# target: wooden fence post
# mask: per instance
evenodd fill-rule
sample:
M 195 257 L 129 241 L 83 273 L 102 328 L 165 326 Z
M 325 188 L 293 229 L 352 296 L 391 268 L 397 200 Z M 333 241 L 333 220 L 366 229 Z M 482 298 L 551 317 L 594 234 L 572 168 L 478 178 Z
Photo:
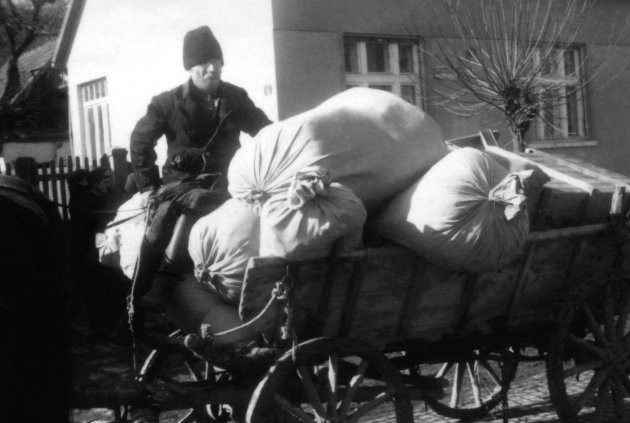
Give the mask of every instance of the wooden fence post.
M 36 162 L 34 158 L 30 157 L 18 157 L 15 162 L 15 172 L 17 176 L 25 180 L 34 186 L 38 188 L 37 175 L 38 171 L 38 167 Z
M 127 158 L 127 150 L 123 148 L 115 148 L 112 150 L 113 164 L 113 181 L 114 187 L 122 192 L 125 188 L 126 183 L 129 172 L 129 168 Z

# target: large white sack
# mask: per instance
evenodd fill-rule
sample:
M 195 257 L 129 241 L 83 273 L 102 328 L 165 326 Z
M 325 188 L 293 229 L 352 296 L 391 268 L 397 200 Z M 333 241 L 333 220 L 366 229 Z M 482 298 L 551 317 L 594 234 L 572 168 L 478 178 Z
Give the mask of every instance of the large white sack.
M 146 202 L 141 193 L 137 193 L 118 208 L 116 216 L 108 225 L 109 226 L 104 233 L 104 238 L 98 242 L 99 254 L 99 260 L 102 264 L 121 269 L 127 278 L 132 279 L 134 273 L 146 227 Z
M 260 228 L 260 220 L 257 211 L 244 202 L 234 199 L 229 199 L 216 210 L 200 219 L 193 225 L 189 237 L 188 251 L 195 267 L 195 275 L 201 283 L 212 285 L 224 299 L 233 304 L 238 304 L 244 275 L 249 258 L 259 256 Z
M 361 248 L 363 229 L 367 213 L 360 199 L 348 188 L 340 184 L 332 183 L 330 173 L 321 168 L 315 167 L 305 169 L 295 175 L 291 184 L 287 191 L 269 198 L 262 207 L 261 214 L 260 255 L 281 257 L 292 260 L 307 260 L 328 257 L 334 249 L 338 255 Z
M 440 129 L 436 122 L 417 107 L 410 104 L 391 93 L 367 88 L 352 88 L 331 98 L 312 110 L 263 128 L 253 141 L 239 149 L 232 161 L 228 172 L 229 190 L 233 197 L 250 201 L 264 202 L 267 198 L 286 191 L 294 175 L 306 167 L 319 166 L 328 170 L 333 175 L 333 181 L 344 185 L 352 190 L 363 202 L 367 210 L 371 210 L 396 193 L 406 188 L 431 166 L 447 153 Z
M 381 235 L 407 247 L 452 270 L 461 270 L 474 273 L 499 269 L 513 260 L 528 235 L 529 227 L 524 186 L 532 181 L 532 170 L 511 174 L 487 154 L 473 148 L 463 148 L 454 151 L 437 163 L 415 184 L 395 197 L 370 223 L 370 227 Z

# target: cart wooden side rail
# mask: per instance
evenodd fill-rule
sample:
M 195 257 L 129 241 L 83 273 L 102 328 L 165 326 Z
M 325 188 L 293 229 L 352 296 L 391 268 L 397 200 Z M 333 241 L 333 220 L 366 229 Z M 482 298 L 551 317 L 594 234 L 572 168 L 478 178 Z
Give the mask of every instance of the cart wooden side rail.
M 389 344 L 408 339 L 430 343 L 455 339 L 470 346 L 469 338 L 495 334 L 499 320 L 503 330 L 537 328 L 554 322 L 554 303 L 562 299 L 563 288 L 576 284 L 577 280 L 617 270 L 615 264 L 621 251 L 609 224 L 602 223 L 576 227 L 555 229 L 530 234 L 519 258 L 502 270 L 475 275 L 448 271 L 425 261 L 402 247 L 392 246 L 365 249 L 349 255 L 313 261 L 290 263 L 278 258 L 253 258 L 247 271 L 240 309 L 244 320 L 254 317 L 264 306 L 277 282 L 289 272 L 296 282 L 292 290 L 292 301 L 298 305 L 294 319 L 300 330 L 313 330 L 324 336 L 368 340 L 384 348 Z

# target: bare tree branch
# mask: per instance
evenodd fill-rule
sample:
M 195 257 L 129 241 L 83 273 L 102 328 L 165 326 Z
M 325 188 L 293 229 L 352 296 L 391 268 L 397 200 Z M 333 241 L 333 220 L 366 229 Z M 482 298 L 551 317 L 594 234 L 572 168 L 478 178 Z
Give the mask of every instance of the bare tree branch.
M 432 42 L 435 48 L 426 48 L 425 54 L 438 66 L 451 76 L 441 81 L 445 89 L 440 92 L 447 95 L 441 105 L 449 110 L 470 113 L 476 109 L 462 99 L 473 98 L 500 111 L 513 134 L 516 148 L 524 148 L 524 138 L 532 122 L 537 121 L 559 131 L 558 123 L 550 118 L 551 109 L 570 104 L 582 95 L 583 90 L 595 77 L 606 60 L 588 68 L 589 61 L 585 55 L 578 60 L 564 53 L 566 49 L 574 47 L 582 26 L 593 10 L 594 0 L 430 0 L 434 22 L 443 22 L 446 16 L 449 26 L 437 28 L 428 32 L 436 35 Z M 627 19 L 621 28 L 615 28 L 616 39 L 610 44 L 614 47 L 628 30 Z M 569 67 L 562 65 L 566 60 L 573 60 Z M 450 96 L 452 92 L 467 94 Z M 609 54 L 607 58 L 608 62 L 615 56 Z
M 19 59 L 36 41 L 56 34 L 61 26 L 62 19 L 67 5 L 67 0 L 0 0 L 0 59 L 7 59 L 7 82 L 4 92 L 0 93 L 0 104 L 8 102 L 20 89 L 22 84 L 18 63 Z

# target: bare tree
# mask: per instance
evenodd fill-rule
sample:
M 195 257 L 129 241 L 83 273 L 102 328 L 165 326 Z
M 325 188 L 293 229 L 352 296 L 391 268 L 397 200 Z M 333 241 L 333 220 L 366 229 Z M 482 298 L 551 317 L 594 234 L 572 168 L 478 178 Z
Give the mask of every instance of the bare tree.
M 60 28 L 67 1 L 63 0 L 0 0 L 0 49 L 8 54 L 7 88 L 0 99 L 0 105 L 7 102 L 19 91 L 21 84 L 18 63 L 20 56 L 30 48 L 38 39 L 56 36 Z
M 513 136 L 514 149 L 522 151 L 526 147 L 525 136 L 533 122 L 537 121 L 554 130 L 558 130 L 559 118 L 553 111 L 560 104 L 575 108 L 580 106 L 584 89 L 604 65 L 603 61 L 596 63 L 582 50 L 577 58 L 568 47 L 573 46 L 595 3 L 591 0 L 429 0 L 436 22 L 446 17 L 450 27 L 433 29 L 435 46 L 425 50 L 443 74 L 442 89 L 435 90 L 446 102 L 441 103 L 454 112 L 474 113 L 488 106 L 501 112 Z M 613 39 L 609 45 L 614 46 L 627 27 L 625 22 L 621 28 L 610 28 Z

